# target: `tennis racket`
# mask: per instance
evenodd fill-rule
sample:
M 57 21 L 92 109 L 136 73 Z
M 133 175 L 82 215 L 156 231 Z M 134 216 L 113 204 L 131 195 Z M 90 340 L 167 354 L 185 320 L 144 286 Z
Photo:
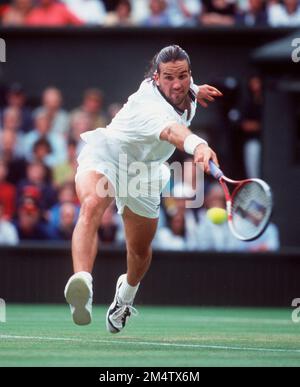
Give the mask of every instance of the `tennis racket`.
M 250 241 L 259 237 L 265 230 L 269 223 L 272 214 L 273 202 L 271 189 L 267 183 L 260 179 L 249 179 L 237 181 L 227 178 L 221 170 L 210 160 L 210 170 L 213 177 L 218 180 L 223 189 L 225 195 L 229 227 L 234 236 L 239 239 L 245 241 Z M 230 192 L 227 183 L 235 186 L 231 194 Z

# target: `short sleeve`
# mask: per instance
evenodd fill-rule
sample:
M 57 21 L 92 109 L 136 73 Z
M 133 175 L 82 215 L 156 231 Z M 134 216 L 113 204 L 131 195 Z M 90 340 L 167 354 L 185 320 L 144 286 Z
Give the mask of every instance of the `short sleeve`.
M 144 108 L 140 115 L 140 134 L 143 138 L 147 137 L 150 139 L 154 139 L 159 140 L 161 132 L 169 125 L 175 123 L 180 123 L 180 121 L 173 115 L 166 110 L 168 109 L 164 109 L 158 104 L 152 104 L 149 106 Z

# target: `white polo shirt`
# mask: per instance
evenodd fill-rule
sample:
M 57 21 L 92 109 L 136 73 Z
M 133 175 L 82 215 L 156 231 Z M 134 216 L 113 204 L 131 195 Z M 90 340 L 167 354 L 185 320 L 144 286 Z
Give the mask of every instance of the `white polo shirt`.
M 116 147 L 116 157 L 121 151 L 128 155 L 128 162 L 137 161 L 141 161 L 145 163 L 152 162 L 157 162 L 161 164 L 168 160 L 175 150 L 175 146 L 166 141 L 161 141 L 159 137 L 162 131 L 167 127 L 169 123 L 174 122 L 189 127 L 196 111 L 197 102 L 196 100 L 197 86 L 191 84 L 190 94 L 191 98 L 190 117 L 187 110 L 182 114 L 169 103 L 160 92 L 155 84 L 150 80 L 144 80 L 141 84 L 137 92 L 130 96 L 128 101 L 118 113 L 107 128 L 99 128 L 93 131 L 83 133 L 81 137 L 86 143 L 95 146 L 101 146 L 104 136 L 108 139 L 110 143 L 115 143 Z
M 169 124 L 175 122 L 182 125 L 189 126 L 195 114 L 197 86 L 191 84 L 190 94 L 191 98 L 190 111 L 180 112 L 167 101 L 152 81 L 144 80 L 137 92 L 130 96 L 127 102 L 115 117 L 107 128 L 101 128 L 83 133 L 81 137 L 86 144 L 83 148 L 78 158 L 78 167 L 75 179 L 82 173 L 88 171 L 95 171 L 104 175 L 109 179 L 114 188 L 118 211 L 121 215 L 126 205 L 136 214 L 150 218 L 157 218 L 159 213 L 160 193 L 170 179 L 170 169 L 164 164 L 174 152 L 175 146 L 166 141 L 160 140 L 160 134 Z M 132 190 L 132 187 L 138 187 L 138 195 L 135 195 L 136 191 Z

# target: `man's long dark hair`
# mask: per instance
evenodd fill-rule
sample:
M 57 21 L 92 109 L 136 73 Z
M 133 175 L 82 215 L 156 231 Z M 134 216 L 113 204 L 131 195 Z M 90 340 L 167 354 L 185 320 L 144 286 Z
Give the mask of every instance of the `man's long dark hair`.
M 150 64 L 149 69 L 146 73 L 145 75 L 145 79 L 150 79 L 152 80 L 154 75 L 156 72 L 160 73 L 160 67 L 159 67 L 161 63 L 164 63 L 187 60 L 189 67 L 190 71 L 191 69 L 191 64 L 189 56 L 180 46 L 176 45 L 172 45 L 164 48 L 159 52 L 155 55 Z

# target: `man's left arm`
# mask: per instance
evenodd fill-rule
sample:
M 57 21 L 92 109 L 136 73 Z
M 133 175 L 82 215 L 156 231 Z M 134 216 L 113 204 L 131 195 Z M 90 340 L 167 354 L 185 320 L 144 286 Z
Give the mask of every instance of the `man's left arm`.
M 196 85 L 197 93 L 197 102 L 202 106 L 206 108 L 208 107 L 208 102 L 214 102 L 216 97 L 222 97 L 223 95 L 221 91 L 214 87 L 206 84 L 203 85 L 197 86 Z

